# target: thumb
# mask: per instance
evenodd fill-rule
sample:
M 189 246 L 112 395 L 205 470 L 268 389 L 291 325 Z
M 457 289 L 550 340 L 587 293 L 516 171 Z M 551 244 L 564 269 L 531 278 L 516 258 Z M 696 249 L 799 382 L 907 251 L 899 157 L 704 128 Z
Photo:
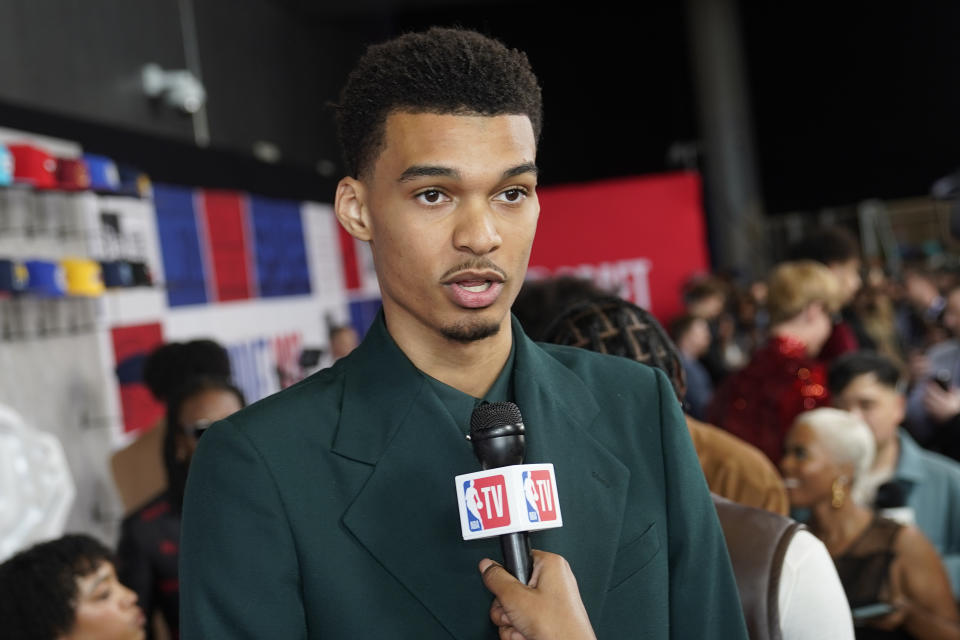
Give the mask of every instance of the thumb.
M 523 588 L 524 586 L 501 565 L 485 557 L 479 564 L 479 569 L 481 573 L 484 584 L 493 594 L 499 598 L 504 595 L 513 591 L 518 587 Z

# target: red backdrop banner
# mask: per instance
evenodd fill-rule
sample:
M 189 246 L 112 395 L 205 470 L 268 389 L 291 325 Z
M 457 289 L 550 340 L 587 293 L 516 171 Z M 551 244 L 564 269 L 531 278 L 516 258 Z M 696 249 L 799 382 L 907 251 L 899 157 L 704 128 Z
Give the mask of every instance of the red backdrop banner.
M 586 277 L 653 312 L 664 323 L 682 310 L 681 287 L 690 276 L 709 270 L 700 176 L 694 172 L 677 172 L 657 175 L 538 189 L 541 211 L 536 239 L 533 246 L 528 277 L 539 278 L 566 274 Z

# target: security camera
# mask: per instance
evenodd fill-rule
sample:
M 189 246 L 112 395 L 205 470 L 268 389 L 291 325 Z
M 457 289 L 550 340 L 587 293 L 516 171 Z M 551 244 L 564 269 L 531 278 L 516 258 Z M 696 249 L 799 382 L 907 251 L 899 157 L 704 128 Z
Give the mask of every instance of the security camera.
M 158 65 L 150 63 L 144 66 L 142 70 L 142 81 L 145 94 L 152 99 L 161 99 L 172 108 L 191 114 L 195 113 L 203 107 L 206 97 L 206 92 L 201 82 L 188 70 L 164 70 Z

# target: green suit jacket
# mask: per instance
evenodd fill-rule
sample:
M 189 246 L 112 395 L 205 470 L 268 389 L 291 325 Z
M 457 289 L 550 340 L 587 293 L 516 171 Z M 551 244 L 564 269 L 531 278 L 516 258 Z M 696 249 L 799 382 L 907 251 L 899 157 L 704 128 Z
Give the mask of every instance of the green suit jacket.
M 428 383 L 390 338 L 380 317 L 359 349 L 337 364 L 218 423 L 206 432 L 192 461 L 184 506 L 181 545 L 181 630 L 183 639 L 436 638 L 495 638 L 488 612 L 492 597 L 482 584 L 476 565 L 484 556 L 500 559 L 498 540 L 462 541 L 453 476 L 480 469 L 468 442 Z M 628 360 L 571 348 L 533 344 L 514 321 L 515 344 L 514 392 L 527 429 L 526 462 L 553 462 L 565 526 L 531 535 L 532 546 L 565 556 L 575 573 L 584 603 L 599 638 L 746 638 L 738 596 L 719 524 L 672 388 L 662 373 Z

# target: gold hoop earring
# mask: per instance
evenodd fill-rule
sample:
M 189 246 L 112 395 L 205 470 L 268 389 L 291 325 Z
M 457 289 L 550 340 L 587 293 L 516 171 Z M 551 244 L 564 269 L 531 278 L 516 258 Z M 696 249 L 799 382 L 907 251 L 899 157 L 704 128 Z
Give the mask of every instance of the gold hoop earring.
M 832 491 L 832 495 L 831 504 L 834 509 L 838 509 L 842 507 L 845 501 L 846 495 L 841 478 L 838 478 L 833 481 L 831 489 Z

